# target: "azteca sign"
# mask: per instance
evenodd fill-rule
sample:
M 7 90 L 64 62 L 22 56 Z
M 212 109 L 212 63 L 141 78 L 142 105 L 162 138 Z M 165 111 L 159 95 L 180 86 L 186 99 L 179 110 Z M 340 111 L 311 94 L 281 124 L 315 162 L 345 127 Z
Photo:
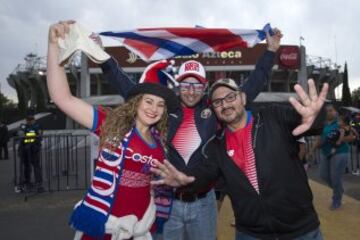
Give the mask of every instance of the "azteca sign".
M 232 66 L 236 67 L 242 65 L 255 65 L 263 55 L 267 48 L 267 44 L 258 44 L 252 48 L 239 48 L 241 47 L 234 48 L 224 51 L 212 53 L 203 53 L 186 56 L 178 56 L 174 58 L 177 66 L 188 60 L 192 59 L 200 62 L 205 66 Z M 137 55 L 123 47 L 107 47 L 106 52 L 117 60 L 120 66 L 130 68 L 145 68 L 148 64 L 139 58 Z M 282 45 L 276 55 L 275 64 L 279 65 L 280 68 L 287 69 L 298 69 L 300 64 L 300 58 L 299 47 L 294 45 Z M 91 61 L 88 61 L 89 67 L 99 67 Z
M 291 69 L 299 69 L 300 57 L 299 47 L 295 46 L 288 46 L 284 47 L 281 47 L 279 50 L 279 65 L 284 68 Z
M 238 59 L 242 58 L 242 52 L 240 51 L 223 51 L 219 52 L 209 52 L 198 54 L 189 55 L 183 56 L 177 56 L 173 58 L 178 59 L 180 59 L 178 60 L 185 59 L 211 59 Z M 136 53 L 130 52 L 128 54 L 128 59 L 126 59 L 126 62 L 130 63 L 128 64 L 132 64 L 134 63 L 141 58 L 134 54 Z

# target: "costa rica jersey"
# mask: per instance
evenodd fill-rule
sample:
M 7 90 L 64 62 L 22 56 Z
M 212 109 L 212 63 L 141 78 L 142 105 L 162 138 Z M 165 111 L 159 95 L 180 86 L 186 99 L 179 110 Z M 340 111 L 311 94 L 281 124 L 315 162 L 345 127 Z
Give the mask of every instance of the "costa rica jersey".
M 123 156 L 124 163 L 120 178 L 119 185 L 115 193 L 113 205 L 108 207 L 112 215 L 119 217 L 130 215 L 134 215 L 139 219 L 141 219 L 147 209 L 151 199 L 150 188 L 151 175 L 150 168 L 152 165 L 154 168 L 154 159 L 160 162 L 164 162 L 164 153 L 160 143 L 153 133 L 153 143 L 151 144 L 147 143 L 142 137 L 138 130 L 135 127 L 134 132 L 128 140 L 129 142 L 127 147 L 123 150 L 121 144 L 113 150 L 105 147 L 100 150 L 99 157 L 96 163 L 96 168 L 102 168 L 108 171 L 118 171 L 118 166 L 110 167 L 102 161 L 103 156 L 109 157 L 109 153 L 116 158 Z M 92 130 L 99 136 L 101 133 L 101 127 L 105 120 L 108 112 L 102 107 L 98 107 L 94 109 L 94 122 Z M 97 188 L 104 190 L 109 189 L 112 183 L 105 181 L 102 179 L 93 178 L 93 185 Z M 101 202 L 96 203 L 96 199 L 91 198 L 91 196 L 86 196 L 85 200 L 96 206 L 103 207 Z M 91 237 L 84 235 L 82 239 L 92 239 Z M 105 239 L 111 239 L 111 235 L 106 235 Z

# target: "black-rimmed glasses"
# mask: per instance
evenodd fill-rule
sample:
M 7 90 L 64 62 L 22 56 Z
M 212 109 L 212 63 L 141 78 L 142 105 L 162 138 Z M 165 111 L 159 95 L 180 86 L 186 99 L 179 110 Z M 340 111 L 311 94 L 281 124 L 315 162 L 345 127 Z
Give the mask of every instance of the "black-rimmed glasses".
M 226 95 L 226 96 L 222 98 L 218 98 L 211 101 L 211 106 L 212 104 L 213 108 L 215 108 L 219 107 L 223 105 L 223 101 L 225 101 L 229 103 L 230 102 L 231 102 L 235 101 L 237 96 L 237 92 L 232 92 Z

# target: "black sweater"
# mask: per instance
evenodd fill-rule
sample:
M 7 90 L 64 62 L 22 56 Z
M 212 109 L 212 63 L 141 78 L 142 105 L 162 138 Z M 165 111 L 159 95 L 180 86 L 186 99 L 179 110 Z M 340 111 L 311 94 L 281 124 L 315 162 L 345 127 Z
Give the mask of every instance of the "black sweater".
M 298 145 L 291 132 L 301 121 L 300 116 L 291 108 L 283 106 L 270 106 L 253 113 L 254 121 L 252 132 L 252 142 L 256 160 L 256 165 L 260 194 L 254 189 L 245 175 L 226 153 L 226 140 L 224 136 L 224 130 L 220 130 L 205 146 L 203 150 L 205 157 L 204 163 L 193 169 L 188 169 L 186 173 L 195 177 L 195 182 L 183 190 L 193 192 L 220 177 L 224 180 L 226 190 L 230 197 L 234 211 L 237 230 L 261 239 L 293 239 L 319 227 L 319 221 L 312 202 L 313 198 L 306 174 L 301 162 L 298 158 Z M 325 114 L 323 109 L 306 135 L 321 130 Z

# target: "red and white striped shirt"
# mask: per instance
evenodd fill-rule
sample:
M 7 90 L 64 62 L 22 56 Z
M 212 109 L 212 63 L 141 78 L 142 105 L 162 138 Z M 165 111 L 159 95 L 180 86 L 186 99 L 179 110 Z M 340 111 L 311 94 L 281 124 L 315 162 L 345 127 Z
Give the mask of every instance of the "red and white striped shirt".
M 187 165 L 190 158 L 195 151 L 201 144 L 201 139 L 195 123 L 195 108 L 191 108 L 183 107 L 183 118 L 181 123 L 172 142 L 175 148 L 184 160 Z
M 253 119 L 250 112 L 248 112 L 248 121 L 245 127 L 241 129 L 234 131 L 234 132 L 227 128 L 225 131 L 226 142 L 227 148 L 227 153 L 241 170 L 244 173 L 255 190 L 259 193 L 259 188 L 256 167 L 255 155 L 252 146 L 252 133 Z

